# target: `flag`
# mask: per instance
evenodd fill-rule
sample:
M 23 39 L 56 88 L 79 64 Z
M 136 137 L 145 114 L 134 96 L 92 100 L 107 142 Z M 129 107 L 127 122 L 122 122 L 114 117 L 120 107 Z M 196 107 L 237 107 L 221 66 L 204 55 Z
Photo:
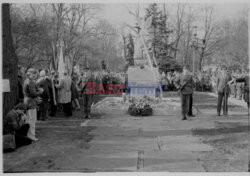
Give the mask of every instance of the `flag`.
M 62 46 L 59 46 L 60 53 L 59 58 L 58 68 L 59 78 L 61 78 L 66 70 L 66 66 L 64 62 L 63 53 Z

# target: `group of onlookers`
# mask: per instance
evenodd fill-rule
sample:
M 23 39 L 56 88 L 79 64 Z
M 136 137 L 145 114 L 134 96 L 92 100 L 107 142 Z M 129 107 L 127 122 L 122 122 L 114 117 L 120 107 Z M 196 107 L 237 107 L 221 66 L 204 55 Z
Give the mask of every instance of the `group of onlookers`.
M 61 77 L 55 71 L 45 70 L 39 70 L 32 68 L 25 70 L 21 66 L 18 70 L 18 85 L 19 89 L 18 96 L 19 103 L 9 112 L 4 116 L 3 127 L 3 133 L 4 137 L 10 136 L 14 136 L 16 145 L 18 146 L 21 145 L 29 144 L 33 141 L 37 141 L 36 132 L 36 124 L 37 120 L 47 120 L 49 116 L 52 117 L 57 115 L 58 109 L 62 109 L 66 117 L 72 116 L 72 109 L 80 110 L 79 97 L 79 92 L 84 92 L 85 86 L 84 82 L 88 81 L 85 76 L 89 73 L 88 68 L 85 71 L 85 72 L 75 78 L 75 73 L 72 77 L 65 71 Z M 20 136 L 25 139 L 26 140 L 19 140 Z M 85 114 L 86 117 L 90 114 Z
M 221 72 L 221 68 L 216 68 L 215 70 L 211 70 L 211 69 L 204 71 L 195 73 L 193 76 L 194 86 L 194 90 L 199 91 L 207 91 L 216 93 L 217 89 L 216 87 L 218 78 L 218 76 Z M 163 90 L 168 91 L 176 91 L 176 87 L 174 85 L 174 80 L 176 76 L 176 71 L 174 70 L 170 70 L 172 71 L 166 72 L 168 73 L 162 72 L 161 79 L 161 83 L 163 87 Z M 239 100 L 243 100 L 244 98 L 245 87 L 243 82 L 235 82 L 230 85 L 230 96 Z M 231 75 L 232 77 L 237 78 L 241 78 L 248 74 L 247 68 L 242 70 L 240 69 L 230 71 L 227 68 L 227 73 Z
M 230 88 L 231 94 L 232 97 L 237 99 L 240 100 L 244 99 L 245 91 L 244 86 L 245 88 L 245 83 L 243 82 L 237 82 L 232 84 L 231 84 Z M 237 70 L 232 72 L 232 77 L 237 78 L 237 79 L 242 78 L 248 74 L 246 70 L 242 71 L 241 69 L 237 69 Z
M 67 118 L 71 116 L 74 109 L 78 111 L 82 109 L 84 118 L 90 118 L 91 107 L 93 100 L 93 94 L 88 94 L 86 83 L 89 82 L 96 82 L 96 84 L 103 84 L 104 88 L 107 84 L 125 83 L 125 73 L 116 73 L 104 71 L 95 72 L 91 72 L 87 66 L 81 73 L 74 72 L 70 75 L 67 71 L 60 75 L 56 72 L 48 69 L 39 70 L 32 68 L 26 69 L 23 67 L 18 67 L 18 85 L 19 89 L 18 96 L 19 103 L 4 117 L 3 129 L 5 137 L 12 135 L 15 135 L 17 146 L 30 144 L 33 141 L 37 141 L 36 133 L 36 124 L 37 120 L 45 121 L 50 117 L 56 116 L 58 111 L 62 110 Z
M 249 72 L 246 71 L 244 74 L 240 75 L 235 74 L 231 74 L 229 70 L 226 66 L 222 66 L 221 68 L 216 70 L 214 74 L 210 76 L 213 80 L 215 82 L 214 87 L 214 92 L 216 92 L 218 96 L 217 109 L 217 115 L 220 117 L 222 108 L 223 115 L 228 115 L 228 98 L 232 92 L 231 90 L 233 86 L 236 86 L 235 91 L 233 95 L 236 97 L 237 93 L 241 96 L 244 94 L 244 99 L 249 109 Z M 183 67 L 183 71 L 176 70 L 172 79 L 173 82 L 180 95 L 182 108 L 182 119 L 185 120 L 189 117 L 193 116 L 192 112 L 193 98 L 193 91 L 195 87 L 195 77 L 191 71 L 190 72 L 190 67 L 187 65 Z M 239 90 L 237 90 L 237 85 Z
M 96 84 L 102 84 L 105 89 L 107 84 L 117 84 L 121 83 L 126 84 L 126 73 L 111 73 L 106 71 L 96 72 L 91 72 L 87 67 L 83 72 L 79 73 L 74 72 L 71 76 L 69 73 L 65 72 L 59 77 L 58 73 L 47 69 L 43 70 L 39 70 L 32 68 L 25 70 L 22 66 L 18 70 L 18 84 L 19 90 L 18 95 L 19 103 L 4 117 L 3 126 L 3 133 L 5 137 L 13 135 L 17 146 L 30 144 L 33 141 L 37 141 L 36 132 L 36 124 L 37 120 L 47 120 L 49 116 L 51 117 L 56 116 L 58 110 L 62 109 L 66 117 L 72 116 L 72 109 L 80 110 L 82 105 L 84 114 L 84 118 L 90 118 L 91 107 L 93 100 L 93 94 L 88 94 L 86 83 L 89 82 L 96 82 Z M 249 74 L 246 70 L 243 74 L 240 70 L 238 70 L 231 72 L 225 67 L 217 69 L 213 72 L 209 71 L 193 75 L 189 66 L 184 66 L 183 71 L 179 70 L 172 70 L 166 74 L 163 72 L 161 76 L 161 83 L 163 86 L 163 90 L 177 90 L 181 92 L 183 112 L 183 119 L 187 119 L 186 115 L 193 116 L 192 111 L 193 98 L 192 95 L 198 81 L 205 82 L 210 85 L 213 92 L 218 93 L 218 101 L 217 112 L 220 116 L 222 101 L 224 101 L 223 106 L 223 114 L 227 115 L 227 99 L 231 94 L 232 97 L 245 100 L 249 107 Z

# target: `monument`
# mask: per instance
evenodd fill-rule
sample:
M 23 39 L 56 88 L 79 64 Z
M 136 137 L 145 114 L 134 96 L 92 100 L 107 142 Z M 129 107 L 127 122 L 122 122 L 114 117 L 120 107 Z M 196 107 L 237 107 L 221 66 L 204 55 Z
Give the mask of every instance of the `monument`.
M 135 28 L 137 29 L 135 38 L 134 51 L 134 64 L 136 65 L 129 67 L 127 72 L 128 76 L 128 86 L 130 90 L 130 95 L 136 97 L 140 97 L 145 95 L 150 96 L 154 96 L 158 93 L 156 89 L 161 90 L 160 83 L 159 85 L 160 75 L 158 69 L 157 63 L 154 57 L 149 51 L 144 39 L 144 36 L 147 36 L 147 29 L 152 20 L 150 17 L 147 21 L 143 21 L 138 18 L 137 19 L 137 25 Z M 157 67 L 153 67 L 153 62 L 154 64 Z

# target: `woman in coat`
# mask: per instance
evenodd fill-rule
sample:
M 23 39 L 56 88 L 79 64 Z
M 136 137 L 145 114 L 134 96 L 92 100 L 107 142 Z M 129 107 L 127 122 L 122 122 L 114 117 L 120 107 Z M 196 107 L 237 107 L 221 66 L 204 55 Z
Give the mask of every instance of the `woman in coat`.
M 37 78 L 37 72 L 36 70 L 31 68 L 31 69 L 28 70 L 26 74 L 27 75 L 27 79 L 25 81 L 23 86 L 24 96 L 24 103 L 29 109 L 27 112 L 27 113 L 29 117 L 29 121 L 30 127 L 27 135 L 31 140 L 35 141 L 39 140 L 35 137 L 35 126 L 37 119 L 37 110 L 38 96 L 39 96 L 43 93 L 43 89 L 42 88 L 38 89 L 37 90 L 35 81 Z
M 69 75 L 65 72 L 62 78 L 59 79 L 59 84 L 56 85 L 56 86 L 58 89 L 58 103 L 63 105 L 63 110 L 65 114 L 66 117 L 72 116 L 71 98 L 72 94 L 71 93 L 71 89 L 72 81 L 70 77 L 67 76 Z
M 78 89 L 77 88 L 77 84 L 76 86 L 77 82 L 77 76 L 75 73 L 72 78 L 72 83 L 71 88 L 72 98 L 71 98 L 73 103 L 74 103 L 76 110 L 80 110 L 79 97 Z

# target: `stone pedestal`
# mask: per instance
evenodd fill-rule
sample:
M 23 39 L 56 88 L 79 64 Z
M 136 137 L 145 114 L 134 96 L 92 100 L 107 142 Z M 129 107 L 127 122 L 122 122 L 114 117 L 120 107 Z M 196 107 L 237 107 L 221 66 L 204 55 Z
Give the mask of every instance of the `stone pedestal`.
M 133 96 L 137 97 L 141 97 L 145 95 L 150 96 L 155 96 L 156 94 L 156 88 L 158 88 L 159 87 L 157 77 L 158 79 L 159 73 L 158 75 L 158 70 L 155 68 L 152 69 L 148 67 L 145 67 L 141 69 L 140 67 L 129 67 L 127 72 L 128 76 L 128 86 L 130 89 L 130 95 Z

